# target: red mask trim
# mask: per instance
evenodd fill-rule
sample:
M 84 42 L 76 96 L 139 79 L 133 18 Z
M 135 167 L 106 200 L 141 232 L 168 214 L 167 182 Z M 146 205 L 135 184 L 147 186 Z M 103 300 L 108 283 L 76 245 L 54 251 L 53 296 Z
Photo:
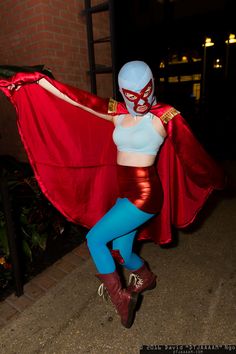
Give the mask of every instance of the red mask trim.
M 153 91 L 153 87 L 152 78 L 143 89 L 139 93 L 126 89 L 121 88 L 127 100 L 134 103 L 134 107 L 133 110 L 138 113 L 145 113 L 150 109 L 151 105 L 148 101 L 148 96 L 149 98 Z M 145 106 L 147 107 L 146 110 L 145 110 L 141 112 L 137 110 L 139 107 L 143 107 Z M 138 104 L 140 100 L 144 101 L 144 103 L 140 104 Z

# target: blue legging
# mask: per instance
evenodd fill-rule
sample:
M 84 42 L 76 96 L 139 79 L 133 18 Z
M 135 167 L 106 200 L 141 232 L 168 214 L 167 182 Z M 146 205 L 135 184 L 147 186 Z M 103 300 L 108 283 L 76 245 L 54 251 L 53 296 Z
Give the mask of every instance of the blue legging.
M 147 213 L 139 209 L 126 198 L 118 198 L 115 205 L 102 217 L 88 233 L 86 237 L 89 250 L 97 269 L 99 273 L 106 274 L 114 272 L 116 268 L 115 263 L 107 244 L 108 242 L 113 241 L 112 248 L 119 251 L 124 261 L 124 265 L 127 269 L 134 270 L 138 269 L 143 265 L 143 261 L 139 256 L 132 252 L 134 238 L 137 231 L 136 229 L 156 214 Z

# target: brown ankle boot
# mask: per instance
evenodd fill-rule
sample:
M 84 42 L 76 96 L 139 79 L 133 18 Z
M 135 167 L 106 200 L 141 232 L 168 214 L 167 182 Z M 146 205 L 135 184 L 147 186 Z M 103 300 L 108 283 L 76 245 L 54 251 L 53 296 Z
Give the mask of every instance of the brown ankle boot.
M 119 275 L 116 270 L 115 272 L 107 274 L 98 274 L 96 275 L 104 285 L 107 291 L 112 302 L 121 318 L 121 324 L 127 328 L 131 327 L 133 323 L 135 313 L 135 309 L 138 297 L 138 293 L 132 293 L 122 288 Z
M 157 277 L 153 272 L 152 273 L 145 262 L 142 267 L 141 266 L 138 270 L 132 271 L 132 272 L 129 277 L 129 284 L 127 289 L 131 292 L 141 293 L 147 290 L 151 290 L 155 288 L 156 286 L 156 279 Z

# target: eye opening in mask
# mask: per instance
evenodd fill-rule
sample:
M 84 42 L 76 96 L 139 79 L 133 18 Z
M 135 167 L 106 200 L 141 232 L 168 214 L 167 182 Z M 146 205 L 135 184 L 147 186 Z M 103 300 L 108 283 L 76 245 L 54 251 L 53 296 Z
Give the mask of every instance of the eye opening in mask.
M 138 96 L 128 92 L 125 92 L 123 89 L 124 94 L 127 98 L 129 101 L 135 101 L 136 100 Z
M 149 86 L 148 87 L 145 91 L 144 90 L 143 97 L 148 97 L 150 94 L 152 90 L 152 86 L 151 85 Z

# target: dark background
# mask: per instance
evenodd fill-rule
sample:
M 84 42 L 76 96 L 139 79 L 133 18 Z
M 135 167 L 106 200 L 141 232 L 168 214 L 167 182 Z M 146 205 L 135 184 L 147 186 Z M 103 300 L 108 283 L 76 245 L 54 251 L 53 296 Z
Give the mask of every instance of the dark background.
M 236 94 L 235 86 L 236 76 L 236 44 L 229 45 L 228 51 L 228 66 L 226 62 L 226 46 L 225 41 L 231 32 L 236 34 L 235 18 L 233 9 L 235 4 L 233 0 L 128 0 L 126 1 L 115 1 L 116 55 L 116 64 L 118 69 L 129 60 L 144 60 L 149 64 L 154 74 L 156 86 L 156 93 L 158 100 L 174 105 L 177 109 L 181 110 L 182 114 L 192 127 L 199 140 L 203 143 L 208 151 L 217 157 L 225 159 L 236 159 L 236 146 L 235 142 L 236 132 L 234 105 Z M 167 82 L 163 83 L 159 81 L 163 73 L 159 67 L 161 61 L 163 60 L 167 63 L 175 53 L 180 57 L 187 54 L 189 58 L 189 63 L 185 65 L 171 66 L 166 65 L 165 75 L 190 75 L 197 72 L 202 75 L 203 67 L 203 44 L 206 37 L 210 37 L 215 44 L 214 47 L 207 48 L 205 87 L 205 94 L 198 103 L 194 101 L 191 93 L 192 87 L 191 82 L 171 84 Z M 212 69 L 215 58 L 220 58 L 222 65 L 220 70 Z M 197 57 L 202 60 L 196 64 L 191 63 L 191 57 Z

